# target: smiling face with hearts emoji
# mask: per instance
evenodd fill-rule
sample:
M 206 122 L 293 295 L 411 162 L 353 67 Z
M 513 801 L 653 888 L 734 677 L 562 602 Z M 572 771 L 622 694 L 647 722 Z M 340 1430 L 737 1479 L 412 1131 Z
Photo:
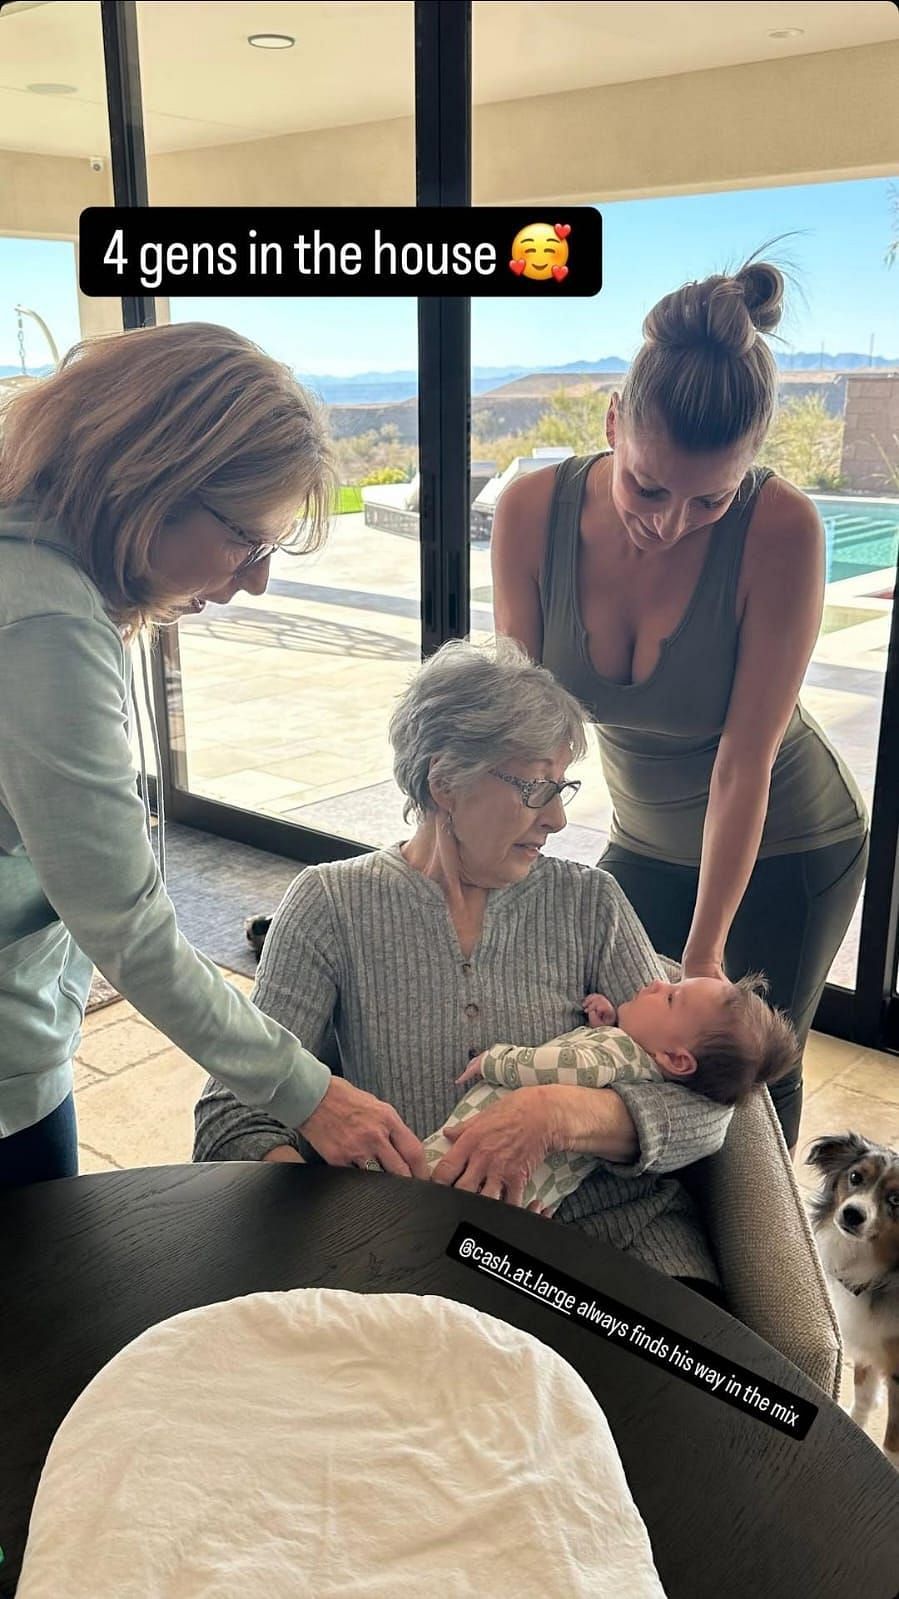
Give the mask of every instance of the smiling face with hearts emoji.
M 535 222 L 520 230 L 513 241 L 509 268 L 517 276 L 523 276 L 534 281 L 563 281 L 569 270 L 567 265 L 569 250 L 567 239 L 571 231 L 570 224 L 558 223 L 552 226 L 544 222 Z

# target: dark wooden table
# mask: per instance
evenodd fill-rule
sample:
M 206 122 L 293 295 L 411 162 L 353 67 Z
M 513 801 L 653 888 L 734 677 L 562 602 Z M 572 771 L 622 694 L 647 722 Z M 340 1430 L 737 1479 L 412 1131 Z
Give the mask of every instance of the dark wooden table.
M 0 1542 L 7 1556 L 0 1568 L 0 1596 L 14 1595 L 34 1494 L 52 1437 L 78 1395 L 104 1364 L 147 1327 L 187 1309 L 257 1291 L 319 1286 L 359 1291 L 436 1294 L 474 1306 L 525 1330 L 556 1350 L 583 1376 L 608 1418 L 669 1599 L 848 1599 L 895 1599 L 899 1588 L 899 1475 L 837 1406 L 778 1353 L 706 1299 L 568 1227 L 450 1189 L 354 1171 L 275 1165 L 226 1164 L 141 1170 L 38 1185 L 0 1195 L 3 1283 L 0 1317 Z M 807 1437 L 799 1442 L 601 1337 L 501 1282 L 447 1256 L 447 1246 L 462 1222 L 613 1299 L 819 1407 Z M 590 1466 L 572 1459 L 573 1473 Z

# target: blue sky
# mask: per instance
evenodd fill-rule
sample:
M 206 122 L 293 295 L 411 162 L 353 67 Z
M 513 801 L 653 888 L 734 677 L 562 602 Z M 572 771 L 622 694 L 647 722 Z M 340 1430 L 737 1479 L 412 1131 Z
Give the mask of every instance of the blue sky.
M 473 361 L 479 365 L 548 365 L 611 355 L 629 358 L 639 343 L 641 318 L 656 299 L 680 283 L 735 264 L 775 235 L 795 234 L 775 247 L 774 256 L 794 270 L 799 286 L 791 290 L 782 331 L 788 349 L 868 352 L 872 333 L 876 355 L 899 357 L 899 264 L 888 270 L 883 257 L 891 236 L 890 182 L 880 179 L 601 204 L 604 221 L 604 288 L 595 299 L 541 304 L 504 300 L 473 301 Z M 340 374 L 416 367 L 416 309 L 413 300 L 213 299 L 173 299 L 173 317 L 228 322 L 301 371 Z M 0 238 L 0 366 L 17 362 L 13 305 L 20 300 L 45 316 L 62 350 L 79 337 L 72 245 Z M 32 326 L 26 335 L 29 362 L 38 366 L 47 358 L 39 333 Z

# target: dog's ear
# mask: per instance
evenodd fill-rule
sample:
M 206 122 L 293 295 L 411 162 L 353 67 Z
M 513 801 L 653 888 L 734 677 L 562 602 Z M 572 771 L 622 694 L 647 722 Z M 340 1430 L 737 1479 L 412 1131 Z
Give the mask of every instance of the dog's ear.
M 827 1176 L 843 1170 L 862 1158 L 869 1148 L 869 1142 L 853 1131 L 847 1131 L 846 1133 L 822 1136 L 814 1141 L 805 1158 L 805 1162 L 816 1167 Z

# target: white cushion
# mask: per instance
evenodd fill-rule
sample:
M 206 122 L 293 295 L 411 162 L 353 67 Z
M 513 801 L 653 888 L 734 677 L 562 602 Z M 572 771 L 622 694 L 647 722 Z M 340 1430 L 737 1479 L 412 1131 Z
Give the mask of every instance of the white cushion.
M 436 1591 L 480 1599 L 493 1592 L 594 1599 L 665 1599 L 606 1418 L 580 1377 L 552 1350 L 502 1321 L 436 1297 L 312 1289 L 254 1295 L 179 1315 L 147 1331 L 114 1359 L 83 1392 L 55 1436 L 38 1489 L 17 1599 L 294 1599 L 299 1596 L 395 1599 Z

